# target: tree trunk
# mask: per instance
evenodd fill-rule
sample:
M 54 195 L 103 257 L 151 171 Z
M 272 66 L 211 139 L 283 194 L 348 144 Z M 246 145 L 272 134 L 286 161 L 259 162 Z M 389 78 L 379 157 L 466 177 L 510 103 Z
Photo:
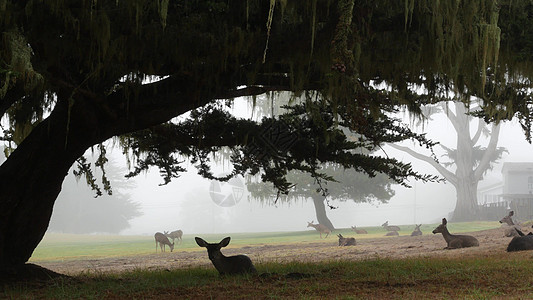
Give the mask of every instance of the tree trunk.
M 54 203 L 61 189 L 62 182 L 71 166 L 90 147 L 113 137 L 163 123 L 176 116 L 208 103 L 213 98 L 210 93 L 198 94 L 195 88 L 199 84 L 194 84 L 181 77 L 177 79 L 169 78 L 139 87 L 137 97 L 129 97 L 127 92 L 121 89 L 103 99 L 98 96 L 106 93 L 75 93 L 68 84 L 57 88 L 57 102 L 51 114 L 31 131 L 31 132 L 0 167 L 0 274 L 13 269 L 20 269 L 28 260 L 46 232 L 51 216 Z
M 317 222 L 326 226 L 331 230 L 335 229 L 332 223 L 327 216 L 324 202 L 324 198 L 320 195 L 315 195 L 312 197 L 314 204 L 317 220 Z
M 91 142 L 90 133 L 80 127 L 73 121 L 69 126 L 67 121 L 68 107 L 57 107 L 47 120 L 38 125 L 33 131 L 16 149 L 0 168 L 0 269 L 17 267 L 25 264 L 28 260 L 46 232 L 51 215 L 54 203 L 61 189 L 61 185 L 69 169 L 76 159 L 82 155 Z M 67 140 L 67 126 L 69 131 Z M 87 141 L 82 142 L 85 137 Z
M 457 197 L 456 207 L 455 208 L 451 219 L 455 222 L 470 221 L 475 220 L 479 220 L 479 208 L 477 202 L 477 190 L 478 182 L 469 182 L 465 180 L 458 183 L 456 187 Z

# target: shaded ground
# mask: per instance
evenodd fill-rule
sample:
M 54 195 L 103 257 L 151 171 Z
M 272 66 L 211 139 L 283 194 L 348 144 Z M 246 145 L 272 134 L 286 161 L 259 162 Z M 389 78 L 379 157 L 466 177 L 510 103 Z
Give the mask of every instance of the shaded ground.
M 278 244 L 264 244 L 242 247 L 229 247 L 222 250 L 225 255 L 246 254 L 257 264 L 265 262 L 289 262 L 294 261 L 309 262 L 329 260 L 359 260 L 377 258 L 400 258 L 426 256 L 453 257 L 461 256 L 466 257 L 484 256 L 498 252 L 504 253 L 511 238 L 505 236 L 502 228 L 466 233 L 476 237 L 480 243 L 479 247 L 450 250 L 444 250 L 446 243 L 441 234 L 426 233 L 417 237 L 406 236 L 373 238 L 361 238 L 365 235 L 350 235 L 356 238 L 357 246 L 339 247 L 337 237 L 333 236 L 320 240 L 317 233 L 317 242 Z M 204 248 L 192 251 L 184 251 L 177 248 L 173 252 L 157 253 L 146 255 L 127 256 L 112 258 L 79 260 L 55 262 L 39 262 L 38 265 L 63 274 L 74 275 L 84 272 L 97 273 L 116 272 L 139 269 L 171 269 L 201 266 L 212 267 Z

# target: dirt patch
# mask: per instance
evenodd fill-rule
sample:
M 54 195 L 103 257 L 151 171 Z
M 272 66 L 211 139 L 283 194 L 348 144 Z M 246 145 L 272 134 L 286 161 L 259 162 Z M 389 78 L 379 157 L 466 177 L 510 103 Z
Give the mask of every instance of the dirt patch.
M 493 255 L 498 252 L 504 253 L 511 238 L 505 237 L 503 228 L 466 233 L 477 238 L 480 243 L 479 247 L 450 250 L 444 250 L 446 243 L 441 234 L 426 233 L 421 236 L 413 237 L 409 236 L 366 238 L 362 235 L 353 234 L 357 241 L 357 246 L 339 247 L 337 238 L 333 236 L 323 239 L 311 242 L 280 244 L 264 244 L 242 247 L 230 247 L 222 249 L 225 255 L 246 254 L 257 264 L 268 262 L 312 262 L 338 260 L 361 260 L 379 258 L 438 257 L 467 257 Z M 86 272 L 93 273 L 119 272 L 140 269 L 175 269 L 199 266 L 212 267 L 204 248 L 192 251 L 181 251 L 177 248 L 173 252 L 155 253 L 147 255 L 125 256 L 113 258 L 78 260 L 54 262 L 39 262 L 38 265 L 63 274 L 74 275 Z

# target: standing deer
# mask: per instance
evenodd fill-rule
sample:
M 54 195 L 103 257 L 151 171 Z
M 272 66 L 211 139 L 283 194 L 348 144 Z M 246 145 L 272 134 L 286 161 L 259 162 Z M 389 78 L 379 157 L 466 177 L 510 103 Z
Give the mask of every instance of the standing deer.
M 208 243 L 200 237 L 195 237 L 196 243 L 201 247 L 207 248 L 208 256 L 220 275 L 230 274 L 234 274 L 255 273 L 257 272 L 250 258 L 245 255 L 225 256 L 221 253 L 220 249 L 227 246 L 230 241 L 230 237 L 224 238 L 221 242 L 217 243 Z
M 178 239 L 178 244 L 179 242 L 181 245 L 182 240 L 182 236 L 183 234 L 182 230 L 177 230 L 169 233 L 166 230 L 164 233 L 165 236 L 173 240 L 172 241 L 173 243 L 175 239 Z
M 158 243 L 161 250 L 161 252 L 166 252 L 165 245 L 167 245 L 170 247 L 170 251 L 172 252 L 174 248 L 174 243 L 170 243 L 169 239 L 162 233 L 158 232 L 154 234 L 154 236 L 156 244 L 156 254 L 157 252 Z
M 528 233 L 528 235 L 524 235 L 524 233 L 518 229 L 514 228 L 513 228 L 517 233 L 518 236 L 513 238 L 510 243 L 509 243 L 507 248 L 507 252 L 518 251 L 529 250 L 533 250 L 533 233 Z
M 441 224 L 433 230 L 433 234 L 442 233 L 442 234 L 448 246 L 443 249 L 455 249 L 469 247 L 479 246 L 479 242 L 475 237 L 467 235 L 454 235 L 449 232 L 447 228 L 447 222 L 446 218 L 442 218 L 442 224 Z
M 345 238 L 340 234 L 338 234 L 339 242 L 339 246 L 354 246 L 356 245 L 356 241 L 355 238 L 351 237 L 349 238 Z
M 367 234 L 368 232 L 364 229 L 357 229 L 356 226 L 351 226 L 352 231 L 356 232 L 358 234 Z
M 504 235 L 507 237 L 518 237 L 519 235 L 517 230 L 520 230 L 520 225 L 514 223 L 512 219 L 513 214 L 514 216 L 514 211 L 510 211 L 508 215 L 502 218 L 499 222 L 507 225 L 504 230 Z
M 388 225 L 388 221 L 387 221 L 381 225 L 388 231 L 400 231 L 400 227 L 393 225 Z
M 420 229 L 420 228 L 422 224 L 418 225 L 415 224 L 415 228 L 413 232 L 412 231 L 411 236 L 418 236 L 422 235 L 422 233 Z
M 312 227 L 316 229 L 320 234 L 320 238 L 322 238 L 322 233 L 325 233 L 326 235 L 325 237 L 326 239 L 331 232 L 331 231 L 328 227 L 322 224 L 313 224 L 314 221 L 311 221 L 310 223 L 309 221 L 307 227 Z

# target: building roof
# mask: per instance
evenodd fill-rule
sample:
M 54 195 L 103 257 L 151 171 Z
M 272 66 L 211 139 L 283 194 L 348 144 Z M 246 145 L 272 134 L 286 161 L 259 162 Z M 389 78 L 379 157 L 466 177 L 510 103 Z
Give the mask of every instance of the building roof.
M 518 172 L 522 171 L 523 172 L 528 171 L 533 172 L 533 162 L 505 162 L 503 165 L 501 173 L 504 174 L 510 172 Z

